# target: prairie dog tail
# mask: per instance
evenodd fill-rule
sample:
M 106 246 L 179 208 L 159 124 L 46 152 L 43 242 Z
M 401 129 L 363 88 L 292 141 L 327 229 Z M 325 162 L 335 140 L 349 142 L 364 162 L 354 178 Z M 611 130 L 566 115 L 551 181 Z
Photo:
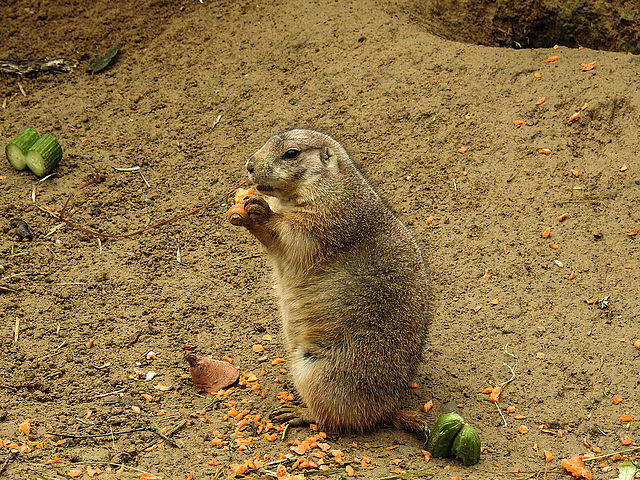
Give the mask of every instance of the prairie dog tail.
M 394 427 L 400 430 L 409 431 L 424 435 L 425 439 L 428 439 L 430 432 L 427 422 L 426 416 L 422 413 L 408 410 L 399 410 L 387 421 Z

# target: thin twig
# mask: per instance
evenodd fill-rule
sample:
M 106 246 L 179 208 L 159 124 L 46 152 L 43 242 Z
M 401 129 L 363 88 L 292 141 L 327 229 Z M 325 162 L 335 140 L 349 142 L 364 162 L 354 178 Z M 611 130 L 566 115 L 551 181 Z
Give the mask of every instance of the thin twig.
M 499 406 L 498 402 L 495 402 L 495 404 L 500 415 L 503 421 L 505 429 L 508 425 L 506 419 L 503 414 Z
M 18 450 L 11 450 L 3 463 L 0 467 L 0 475 L 5 470 L 8 464 L 12 459 L 12 458 L 18 454 Z
M 515 358 L 515 363 L 513 367 L 507 364 L 508 363 L 503 363 L 511 372 L 512 375 L 511 378 L 504 382 L 500 384 L 501 389 L 502 388 L 515 379 L 517 367 L 518 365 L 518 357 L 511 353 L 507 350 L 509 344 L 507 343 L 504 348 L 504 353 L 514 358 Z
M 95 398 L 101 398 L 106 397 L 112 395 L 118 394 L 123 392 L 127 389 L 126 388 L 125 386 L 124 388 L 114 391 L 97 395 L 96 396 Z
M 233 193 L 238 188 L 248 184 L 249 180 L 246 180 L 230 191 L 215 200 L 190 211 L 162 221 L 127 234 L 116 234 L 114 235 L 97 232 L 86 228 L 76 224 L 67 219 L 64 215 L 70 201 L 73 195 L 68 197 L 59 215 L 59 218 L 68 225 L 87 234 L 103 238 L 128 238 L 143 233 L 147 231 L 173 222 L 204 210 L 213 205 L 218 203 Z
M 134 429 L 118 432 L 111 432 L 99 434 L 79 435 L 70 434 L 62 433 L 58 433 L 50 432 L 49 434 L 63 438 L 78 439 L 84 439 L 106 437 L 111 437 L 117 435 L 122 435 L 131 433 L 142 432 L 147 431 L 155 434 L 175 445 L 175 442 L 167 437 L 156 429 L 152 427 L 142 427 L 140 428 Z
M 400 479 L 415 476 L 434 476 L 436 473 L 425 471 L 428 469 L 424 468 L 426 469 L 422 469 L 395 475 L 384 477 L 382 477 L 378 480 L 389 480 Z

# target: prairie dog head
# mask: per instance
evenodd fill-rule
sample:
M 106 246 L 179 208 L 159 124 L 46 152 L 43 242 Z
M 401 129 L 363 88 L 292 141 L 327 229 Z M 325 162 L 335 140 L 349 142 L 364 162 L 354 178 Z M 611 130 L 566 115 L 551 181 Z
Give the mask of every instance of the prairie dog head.
M 297 206 L 313 200 L 321 192 L 332 184 L 339 171 L 338 161 L 348 157 L 343 148 L 329 136 L 312 130 L 293 129 L 271 137 L 246 163 L 250 181 L 255 184 L 258 193 L 276 198 L 281 206 Z

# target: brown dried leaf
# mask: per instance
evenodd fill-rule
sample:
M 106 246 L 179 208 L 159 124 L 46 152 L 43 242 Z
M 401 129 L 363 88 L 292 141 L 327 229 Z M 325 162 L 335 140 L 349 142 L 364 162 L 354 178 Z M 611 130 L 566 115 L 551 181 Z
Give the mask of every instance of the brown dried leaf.
M 232 365 L 227 362 L 214 360 L 189 353 L 185 356 L 185 360 L 189 363 L 191 377 L 197 389 L 205 392 L 214 393 L 234 383 L 239 378 L 239 371 Z

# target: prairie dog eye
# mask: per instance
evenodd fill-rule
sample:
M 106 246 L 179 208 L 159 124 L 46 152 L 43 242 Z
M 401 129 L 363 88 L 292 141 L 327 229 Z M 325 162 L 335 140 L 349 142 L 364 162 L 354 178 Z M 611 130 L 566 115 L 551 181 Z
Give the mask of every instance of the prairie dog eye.
M 283 154 L 282 158 L 288 159 L 292 159 L 297 157 L 300 153 L 300 151 L 295 149 L 289 149 Z

